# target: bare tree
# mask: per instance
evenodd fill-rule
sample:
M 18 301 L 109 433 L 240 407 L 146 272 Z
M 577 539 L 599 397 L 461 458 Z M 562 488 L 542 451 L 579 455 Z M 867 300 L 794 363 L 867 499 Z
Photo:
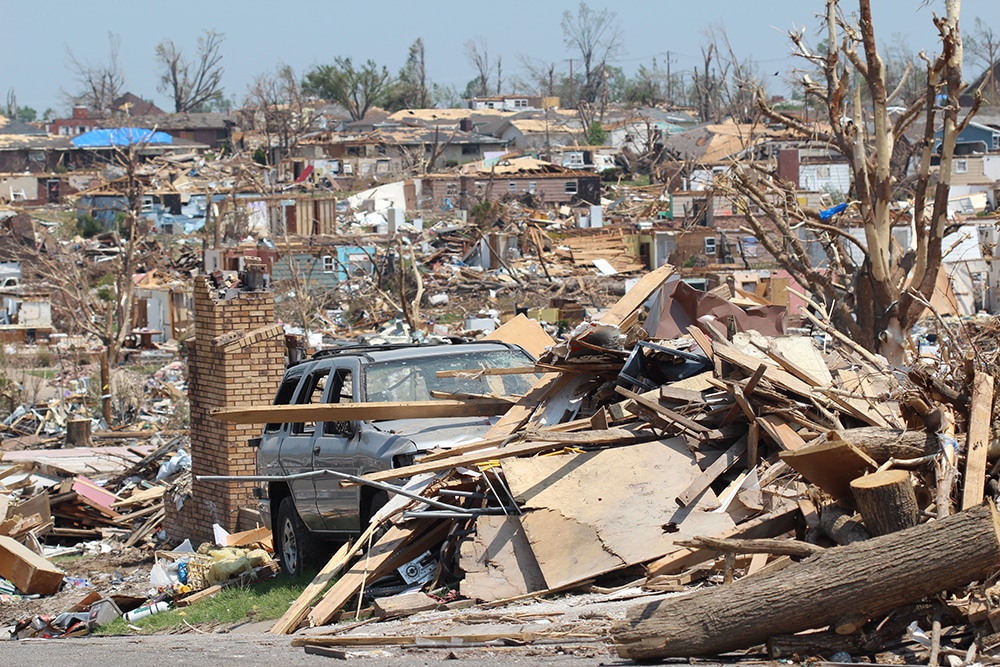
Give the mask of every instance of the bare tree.
M 604 71 L 608 62 L 622 53 L 624 49 L 623 37 L 620 23 L 615 12 L 605 9 L 598 11 L 592 10 L 585 2 L 581 1 L 575 15 L 568 10 L 563 13 L 561 24 L 565 46 L 578 52 L 583 68 L 583 84 L 577 99 L 590 103 L 596 103 L 602 96 L 605 82 Z M 570 100 L 575 105 L 577 100 Z
M 168 39 L 161 41 L 156 48 L 156 58 L 162 68 L 158 90 L 171 96 L 177 113 L 193 111 L 212 101 L 222 98 L 221 82 L 223 73 L 221 47 L 225 35 L 212 30 L 205 30 L 198 38 L 197 52 L 194 60 L 187 59 L 173 41 Z
M 713 25 L 702 30 L 707 43 L 702 46 L 702 69 L 695 68 L 692 74 L 696 104 L 703 120 L 718 122 L 729 116 L 740 122 L 751 122 L 756 113 L 755 95 L 761 85 L 757 65 L 752 58 L 739 58 L 735 52 L 724 28 L 720 25 Z
M 80 60 L 67 45 L 66 50 L 68 65 L 78 85 L 77 92 L 67 95 L 73 104 L 82 104 L 97 112 L 106 112 L 110 110 L 113 102 L 123 93 L 126 81 L 124 71 L 119 61 L 119 54 L 121 43 L 120 35 L 108 32 L 109 54 L 107 62 L 100 64 Z
M 496 69 L 498 80 L 500 76 L 500 62 L 498 58 L 495 68 L 490 58 L 486 40 L 481 36 L 474 40 L 469 40 L 464 43 L 464 53 L 468 61 L 476 71 L 476 76 L 467 89 L 466 94 L 472 96 L 490 96 L 490 83 L 494 69 Z
M 808 124 L 769 106 L 761 94 L 757 105 L 767 117 L 810 139 L 828 144 L 845 157 L 853 173 L 854 206 L 864 229 L 863 242 L 827 220 L 816 211 L 799 207 L 793 194 L 795 184 L 782 183 L 774 173 L 763 173 L 751 164 L 735 163 L 732 178 L 735 193 L 755 203 L 762 213 L 747 213 L 747 220 L 761 245 L 823 304 L 835 326 L 869 349 L 883 353 L 891 362 L 902 362 L 905 338 L 932 295 L 942 260 L 942 244 L 947 224 L 947 205 L 956 137 L 972 116 L 958 120 L 963 45 L 959 30 L 959 0 L 946 0 L 946 16 L 933 19 L 941 40 L 941 52 L 932 60 L 924 55 L 927 83 L 924 95 L 895 117 L 889 107 L 900 91 L 887 88 L 884 60 L 877 49 L 870 0 L 858 0 L 858 22 L 849 21 L 839 10 L 839 0 L 826 0 L 827 53 L 818 53 L 806 47 L 801 30 L 789 33 L 799 55 L 822 69 L 825 82 L 803 81 L 808 94 L 820 100 L 829 127 Z M 925 132 L 920 147 L 920 159 L 913 189 L 912 225 L 916 251 L 905 254 L 893 241 L 895 186 L 892 164 L 896 140 L 922 112 L 925 116 Z M 798 232 L 799 227 L 817 236 L 827 253 L 826 267 L 813 260 Z M 930 173 L 931 154 L 935 144 L 935 129 L 941 127 L 940 169 L 935 176 Z M 934 186 L 932 210 L 928 216 L 928 192 Z M 945 105 L 936 102 L 942 93 L 948 97 Z
M 42 267 L 57 304 L 63 307 L 77 331 L 93 335 L 102 345 L 100 372 L 102 413 L 107 423 L 112 424 L 112 397 L 111 370 L 117 366 L 118 357 L 128 337 L 132 334 L 134 294 L 133 276 L 145 269 L 148 253 L 146 242 L 150 225 L 141 215 L 145 185 L 137 174 L 143 139 L 114 149 L 115 164 L 125 175 L 108 185 L 122 198 L 124 205 L 115 222 L 110 236 L 118 252 L 105 261 L 95 265 L 88 264 L 70 243 L 44 243 L 43 249 L 33 253 L 33 259 Z
M 427 80 L 427 65 L 425 61 L 424 40 L 418 37 L 410 45 L 410 50 L 396 80 L 396 84 L 392 106 L 398 109 L 425 109 L 431 106 L 431 98 L 430 85 Z
M 306 102 L 305 94 L 292 68 L 287 65 L 279 65 L 274 72 L 266 72 L 258 75 L 249 86 L 244 101 L 244 113 L 247 125 L 263 134 L 266 146 L 268 164 L 277 163 L 294 145 L 299 135 L 312 126 L 313 113 Z
M 997 94 L 998 90 L 997 79 L 1000 62 L 1000 35 L 996 34 L 991 26 L 980 18 L 976 17 L 973 29 L 967 40 L 967 49 L 978 65 L 985 68 L 985 82 L 984 86 L 987 103 L 993 105 L 1000 104 L 1000 99 Z

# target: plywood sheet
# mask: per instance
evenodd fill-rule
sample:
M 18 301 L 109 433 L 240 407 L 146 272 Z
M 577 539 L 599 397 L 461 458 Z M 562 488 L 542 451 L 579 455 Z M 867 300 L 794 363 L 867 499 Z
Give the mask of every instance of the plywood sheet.
M 553 345 L 554 341 L 544 330 L 537 320 L 530 319 L 522 313 L 505 323 L 482 339 L 487 340 L 494 340 L 519 345 L 536 358 L 540 357 L 545 351 L 546 347 Z
M 461 545 L 459 566 L 466 574 L 459 587 L 462 595 L 473 599 L 488 600 L 511 598 L 546 589 L 545 582 L 520 521 L 520 516 L 482 516 L 477 518 L 475 534 Z
M 715 495 L 708 489 L 692 507 L 681 508 L 674 499 L 701 473 L 683 439 L 677 438 L 579 454 L 505 460 L 502 464 L 510 489 L 526 510 L 521 521 L 548 588 L 566 586 L 613 570 L 659 558 L 678 549 L 674 542 L 700 535 L 715 535 L 734 528 L 734 523 L 727 514 L 706 511 L 706 507 L 719 506 Z

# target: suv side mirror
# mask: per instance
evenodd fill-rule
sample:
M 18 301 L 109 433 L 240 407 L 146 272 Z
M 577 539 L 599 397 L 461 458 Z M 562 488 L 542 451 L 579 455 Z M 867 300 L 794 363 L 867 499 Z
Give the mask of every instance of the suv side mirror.
M 261 437 L 250 438 L 247 442 L 248 446 L 252 448 L 256 448 L 260 446 L 262 439 Z

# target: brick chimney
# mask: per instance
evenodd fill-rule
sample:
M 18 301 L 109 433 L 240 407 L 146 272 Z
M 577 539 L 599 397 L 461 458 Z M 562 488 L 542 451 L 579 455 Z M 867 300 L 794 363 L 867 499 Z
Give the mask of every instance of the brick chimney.
M 779 177 L 792 183 L 798 188 L 800 182 L 799 167 L 800 161 L 798 149 L 782 149 L 778 151 L 777 162 L 777 169 Z

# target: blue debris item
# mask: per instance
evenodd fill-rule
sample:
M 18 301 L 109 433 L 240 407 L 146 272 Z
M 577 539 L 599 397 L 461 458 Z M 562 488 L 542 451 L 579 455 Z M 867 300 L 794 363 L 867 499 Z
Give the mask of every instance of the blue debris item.
M 146 144 L 151 145 L 169 145 L 173 143 L 173 137 L 165 132 L 159 132 L 148 129 L 139 128 L 123 127 L 124 128 L 96 129 L 73 138 L 72 142 L 75 147 L 82 148 L 98 148 Z
M 848 203 L 844 202 L 828 209 L 826 209 L 820 212 L 820 216 L 821 220 L 825 221 L 829 219 L 835 215 L 840 213 L 847 209 L 847 204 Z

